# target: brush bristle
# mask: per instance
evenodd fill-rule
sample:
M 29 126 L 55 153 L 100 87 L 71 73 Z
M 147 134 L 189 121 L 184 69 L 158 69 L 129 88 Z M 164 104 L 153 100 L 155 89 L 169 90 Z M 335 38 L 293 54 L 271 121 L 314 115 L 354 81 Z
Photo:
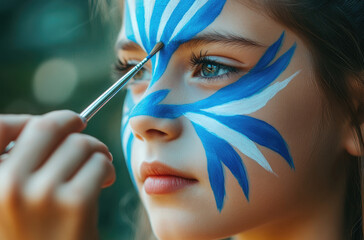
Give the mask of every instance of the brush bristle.
M 151 58 L 152 57 L 165 46 L 164 45 L 162 42 L 158 42 L 154 47 L 148 56 L 148 58 Z

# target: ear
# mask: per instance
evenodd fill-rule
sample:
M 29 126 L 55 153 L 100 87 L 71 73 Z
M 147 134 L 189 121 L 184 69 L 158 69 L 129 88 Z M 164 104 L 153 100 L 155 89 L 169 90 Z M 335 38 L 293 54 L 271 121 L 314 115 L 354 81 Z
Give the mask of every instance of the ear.
M 361 150 L 360 142 L 356 132 L 354 130 L 350 132 L 349 135 L 345 141 L 345 148 L 348 153 L 353 156 L 359 157 L 364 156 L 364 153 L 362 148 Z M 361 125 L 361 131 L 363 136 L 364 124 Z
M 358 130 L 356 126 L 352 123 L 351 122 L 348 133 L 346 137 L 344 145 L 346 150 L 350 155 L 358 157 L 364 156 L 364 146 L 360 145 L 364 143 L 360 141 L 358 134 Z M 364 108 L 360 107 L 358 113 L 358 122 L 362 138 L 364 138 Z

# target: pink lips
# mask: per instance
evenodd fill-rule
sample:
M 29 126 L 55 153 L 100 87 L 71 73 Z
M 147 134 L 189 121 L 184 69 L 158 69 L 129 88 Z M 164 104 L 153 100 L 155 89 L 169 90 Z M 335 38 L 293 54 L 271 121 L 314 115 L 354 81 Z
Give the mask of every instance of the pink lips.
M 151 163 L 143 162 L 140 169 L 141 178 L 144 183 L 144 188 L 147 194 L 166 194 L 174 192 L 193 184 L 197 182 L 197 180 L 192 178 L 186 174 L 165 165 L 159 162 L 153 162 Z

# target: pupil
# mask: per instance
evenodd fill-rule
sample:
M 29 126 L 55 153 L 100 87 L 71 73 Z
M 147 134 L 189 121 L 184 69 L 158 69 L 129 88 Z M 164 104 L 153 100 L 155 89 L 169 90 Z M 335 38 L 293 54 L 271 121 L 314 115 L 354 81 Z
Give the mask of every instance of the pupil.
M 219 67 L 215 65 L 211 64 L 205 64 L 202 69 L 202 71 L 203 75 L 207 77 L 211 77 L 216 76 L 219 70 Z

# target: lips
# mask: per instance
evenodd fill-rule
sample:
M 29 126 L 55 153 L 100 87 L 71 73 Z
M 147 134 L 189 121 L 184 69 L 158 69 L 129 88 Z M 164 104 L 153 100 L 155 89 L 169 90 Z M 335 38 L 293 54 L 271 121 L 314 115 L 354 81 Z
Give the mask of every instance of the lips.
M 197 183 L 197 180 L 193 178 L 187 174 L 170 167 L 159 162 L 153 162 L 151 163 L 143 162 L 140 169 L 140 173 L 141 179 L 144 184 L 144 189 L 146 193 L 151 195 L 154 194 L 166 194 L 175 192 L 193 184 Z

